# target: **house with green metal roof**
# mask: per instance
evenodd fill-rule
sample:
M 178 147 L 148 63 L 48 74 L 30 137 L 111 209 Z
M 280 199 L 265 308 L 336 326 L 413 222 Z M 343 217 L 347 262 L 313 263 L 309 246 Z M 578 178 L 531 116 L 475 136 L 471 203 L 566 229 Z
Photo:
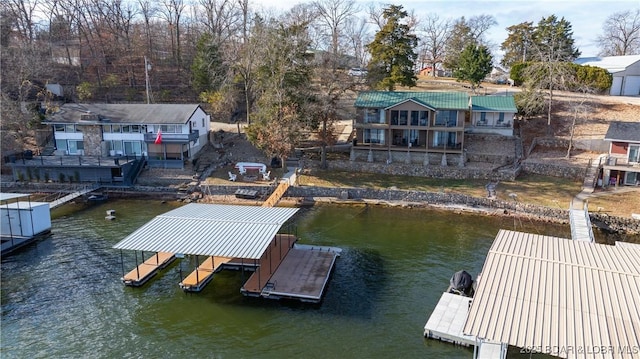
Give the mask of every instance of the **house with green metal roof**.
M 470 125 L 465 132 L 476 133 L 499 134 L 501 135 L 513 136 L 513 127 L 515 116 L 517 112 L 514 96 L 471 96 L 469 105 L 471 110 L 471 120 Z
M 470 96 L 463 92 L 437 92 L 369 91 L 359 93 L 355 102 L 356 116 L 354 123 L 355 137 L 351 156 L 354 161 L 365 154 L 369 162 L 379 161 L 412 163 L 421 157 L 424 164 L 447 164 L 457 162 L 460 166 L 464 165 L 464 132 L 470 129 L 465 124 L 471 117 L 471 108 L 477 104 L 479 122 L 481 118 L 492 121 L 492 125 L 470 127 L 476 132 L 493 133 L 512 136 L 513 117 L 516 111 L 513 97 L 508 97 L 511 101 L 503 99 L 483 100 L 477 99 L 472 102 Z M 483 108 L 486 115 L 480 114 Z

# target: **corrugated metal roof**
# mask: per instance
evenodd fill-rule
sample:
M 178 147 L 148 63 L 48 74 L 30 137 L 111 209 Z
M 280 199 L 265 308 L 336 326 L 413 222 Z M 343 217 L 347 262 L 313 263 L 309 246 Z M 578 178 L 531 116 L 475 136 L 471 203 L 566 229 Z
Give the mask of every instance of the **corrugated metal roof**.
M 113 248 L 119 249 L 158 252 L 165 252 L 195 255 L 218 256 L 234 258 L 259 259 L 282 225 L 297 212 L 298 208 L 275 208 L 251 206 L 200 204 L 189 204 L 156 217 L 116 244 Z
M 640 122 L 633 122 L 611 121 L 609 125 L 607 132 L 604 139 L 610 141 L 640 142 Z
M 4 193 L 0 192 L 0 201 L 6 201 L 14 199 L 27 197 L 31 195 L 27 194 L 19 193 Z
M 374 108 L 386 108 L 408 100 L 412 100 L 431 108 L 436 109 L 443 109 L 464 110 L 468 109 L 468 94 L 461 92 L 430 92 L 376 91 L 368 91 L 359 93 L 354 105 L 355 107 Z
M 623 56 L 618 56 L 596 57 L 585 57 L 576 59 L 574 63 L 581 65 L 594 66 L 602 68 L 606 70 L 610 73 L 614 73 L 618 72 L 623 71 L 628 67 L 639 61 L 640 61 L 640 55 L 627 55 Z
M 69 103 L 61 106 L 59 110 L 48 118 L 46 122 L 53 123 L 67 123 L 96 122 L 96 120 L 83 121 L 83 116 L 90 115 L 97 115 L 106 124 L 112 123 L 117 124 L 185 124 L 200 106 L 197 104 L 83 104 Z
M 472 111 L 478 111 L 501 112 L 510 112 L 517 113 L 517 108 L 515 102 L 514 96 L 471 96 Z
M 637 358 L 640 345 L 640 250 L 631 246 L 614 246 L 511 231 L 500 230 L 487 256 L 464 330 L 466 334 L 523 348 L 533 349 L 566 358 Z M 625 350 L 637 350 L 635 355 L 620 353 Z M 610 355 L 602 355 L 602 350 L 606 350 Z

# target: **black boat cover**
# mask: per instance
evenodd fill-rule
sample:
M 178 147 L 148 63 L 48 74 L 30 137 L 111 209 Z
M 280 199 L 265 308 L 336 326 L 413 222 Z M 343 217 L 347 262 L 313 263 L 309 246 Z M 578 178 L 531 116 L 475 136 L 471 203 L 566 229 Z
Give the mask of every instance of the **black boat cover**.
M 459 292 L 468 293 L 472 287 L 473 281 L 472 276 L 468 273 L 463 270 L 457 272 L 451 277 L 450 282 L 450 288 L 455 290 Z

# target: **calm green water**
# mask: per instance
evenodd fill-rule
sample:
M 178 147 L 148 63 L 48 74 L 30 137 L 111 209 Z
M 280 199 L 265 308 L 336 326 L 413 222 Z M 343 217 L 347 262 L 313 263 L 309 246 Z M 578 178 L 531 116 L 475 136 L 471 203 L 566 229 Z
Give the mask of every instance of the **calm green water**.
M 142 224 L 176 205 L 150 201 L 111 201 L 105 204 L 88 207 L 69 205 L 54 214 L 52 235 L 13 255 L 2 258 L 1 300 L 2 304 L 0 357 L 5 358 L 255 358 L 426 358 L 472 358 L 472 350 L 422 338 L 422 328 L 454 271 L 465 269 L 475 276 L 480 270 L 489 247 L 499 228 L 515 229 L 566 237 L 570 235 L 568 227 L 446 212 L 370 207 L 319 207 L 303 210 L 294 218 L 302 243 L 343 247 L 323 302 L 319 306 L 245 298 L 239 292 L 243 278 L 239 272 L 221 272 L 201 294 L 185 294 L 179 288 L 180 270 L 189 266 L 188 259 L 173 265 L 142 288 L 124 287 L 119 280 L 122 275 L 121 254 L 111 247 Z M 104 218 L 106 209 L 116 209 L 117 220 L 107 222 Z M 130 253 L 124 253 L 128 271 L 135 261 Z

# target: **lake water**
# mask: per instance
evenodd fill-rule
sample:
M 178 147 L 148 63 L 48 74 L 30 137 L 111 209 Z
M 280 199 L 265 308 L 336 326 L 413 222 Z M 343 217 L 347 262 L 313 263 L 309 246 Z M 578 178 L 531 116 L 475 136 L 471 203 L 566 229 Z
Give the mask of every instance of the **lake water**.
M 423 326 L 455 271 L 465 269 L 475 277 L 481 269 L 487 252 L 498 230 L 504 228 L 568 237 L 570 233 L 568 226 L 535 223 L 530 221 L 418 209 L 348 206 L 320 206 L 302 210 L 293 218 L 301 243 L 334 246 L 343 248 L 322 303 L 318 305 L 281 302 L 243 297 L 239 291 L 243 279 L 240 272 L 223 271 L 199 294 L 186 294 L 179 289 L 180 274 L 189 264 L 189 258 L 174 264 L 140 289 L 125 287 L 119 280 L 122 275 L 121 253 L 111 247 L 153 217 L 174 208 L 177 204 L 154 201 L 131 201 L 119 200 L 91 206 L 70 204 L 55 212 L 50 236 L 2 260 L 1 297 L 2 305 L 0 354 L 2 358 L 232 358 L 472 358 L 472 350 L 422 338 Z M 116 209 L 117 220 L 111 222 L 104 219 L 107 209 Z M 124 253 L 127 271 L 133 267 L 132 253 Z M 525 358 L 512 349 L 509 357 Z

